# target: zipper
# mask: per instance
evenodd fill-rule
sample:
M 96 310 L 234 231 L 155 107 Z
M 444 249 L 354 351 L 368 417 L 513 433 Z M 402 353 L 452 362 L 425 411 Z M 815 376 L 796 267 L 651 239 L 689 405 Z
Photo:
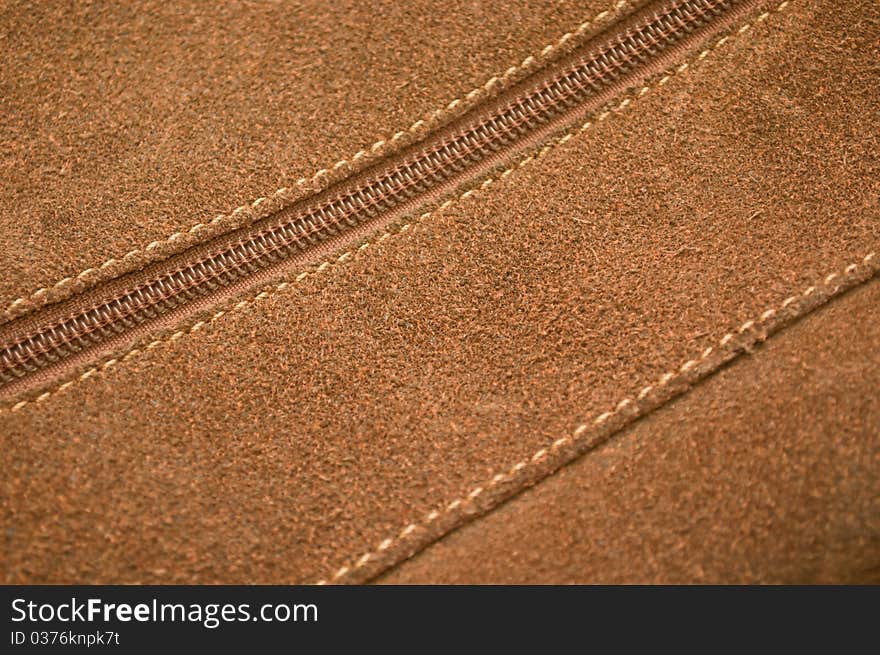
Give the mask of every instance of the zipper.
M 576 119 L 602 108 L 616 96 L 665 70 L 689 49 L 730 27 L 731 23 L 759 4 L 760 0 L 656 0 L 615 24 L 564 58 L 540 70 L 491 101 L 474 108 L 434 134 L 360 173 L 250 226 L 212 240 L 136 272 L 102 284 L 72 298 L 0 326 L 0 397 L 19 393 L 59 375 L 64 370 L 168 326 L 279 275 L 292 266 L 304 266 L 355 242 L 457 189 L 524 150 L 536 147 Z

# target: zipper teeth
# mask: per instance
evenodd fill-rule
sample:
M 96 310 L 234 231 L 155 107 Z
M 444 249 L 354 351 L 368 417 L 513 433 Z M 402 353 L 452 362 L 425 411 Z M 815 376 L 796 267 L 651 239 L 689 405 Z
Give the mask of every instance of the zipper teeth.
M 491 115 L 449 137 L 431 149 L 414 155 L 351 191 L 268 228 L 217 253 L 166 274 L 6 345 L 0 350 L 0 384 L 15 380 L 83 349 L 143 323 L 185 303 L 238 280 L 394 208 L 435 187 L 521 138 L 614 82 L 636 65 L 644 62 L 742 0 L 682 0 L 623 33 L 588 58 L 582 58 L 522 97 L 515 99 Z

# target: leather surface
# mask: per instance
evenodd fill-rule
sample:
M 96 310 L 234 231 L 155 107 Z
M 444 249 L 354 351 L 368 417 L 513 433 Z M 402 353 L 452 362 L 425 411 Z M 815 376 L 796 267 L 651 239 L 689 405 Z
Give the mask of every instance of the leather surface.
M 880 284 L 875 280 L 798 323 L 700 386 L 491 514 L 442 540 L 386 576 L 384 583 L 668 583 L 880 583 L 880 484 L 876 478 L 880 454 L 880 328 L 876 314 L 880 301 Z
M 615 4 L 613 0 L 568 1 L 546 6 L 526 1 L 507 2 L 501 12 L 484 3 L 358 2 L 240 3 L 156 2 L 80 4 L 76 7 L 7 3 L 0 10 L 0 29 L 6 54 L 0 72 L 0 173 L 5 181 L 0 199 L 0 314 L 14 301 L 59 297 L 101 277 L 129 270 L 208 236 L 218 215 L 221 229 L 250 221 L 258 198 L 273 198 L 282 187 L 291 198 L 322 182 L 312 176 L 392 136 L 478 88 Z
M 479 487 L 478 507 L 488 508 L 504 499 L 490 481 L 692 359 L 738 328 L 878 248 L 878 98 L 874 84 L 879 11 L 876 3 L 798 0 L 745 30 L 650 90 L 575 136 L 481 191 L 313 273 L 256 299 L 255 290 L 210 325 L 183 325 L 148 348 L 114 354 L 113 364 L 77 374 L 16 410 L 0 410 L 5 538 L 4 579 L 13 582 L 295 582 L 367 580 L 474 517 L 466 496 Z M 853 495 L 854 508 L 872 491 L 870 475 L 834 491 Z M 834 465 L 796 450 L 794 469 L 811 462 L 833 481 Z M 42 264 L 33 262 L 13 286 L 41 277 Z M 872 419 L 853 404 L 852 426 Z M 849 553 L 834 572 L 854 571 Z M 315 141 L 309 151 L 323 159 L 329 151 Z M 784 408 L 792 399 L 770 394 Z M 364 107 L 379 122 L 385 113 Z

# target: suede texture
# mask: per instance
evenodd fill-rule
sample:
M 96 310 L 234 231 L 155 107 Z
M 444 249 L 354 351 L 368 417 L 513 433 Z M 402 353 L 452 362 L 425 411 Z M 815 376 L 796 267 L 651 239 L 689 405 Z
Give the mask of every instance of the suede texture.
M 289 186 L 335 164 L 408 127 L 504 72 L 616 3 L 611 0 L 565 1 L 549 6 L 518 0 L 497 11 L 486 3 L 354 2 L 244 3 L 187 2 L 85 3 L 74 7 L 5 2 L 0 19 L 5 55 L 0 68 L 0 169 L 5 189 L 0 199 L 0 321 L 8 304 L 42 289 L 55 293 L 85 286 L 103 273 L 118 274 L 205 236 L 188 231 L 221 215 L 228 224 L 232 211 Z
M 531 583 L 668 583 L 880 583 L 880 430 L 880 327 L 875 314 L 880 302 L 880 282 L 875 281 L 810 316 L 673 403 L 483 519 L 443 539 L 382 579 L 386 583 Z
M 802 0 L 751 27 L 639 99 L 486 189 L 385 240 L 193 332 L 126 359 L 19 411 L 1 413 L 6 580 L 14 582 L 311 582 L 330 577 L 347 582 L 365 581 L 469 518 L 467 510 L 397 538 L 410 525 L 486 482 L 695 356 L 737 327 L 878 248 L 878 98 L 869 71 L 876 70 L 877 4 Z

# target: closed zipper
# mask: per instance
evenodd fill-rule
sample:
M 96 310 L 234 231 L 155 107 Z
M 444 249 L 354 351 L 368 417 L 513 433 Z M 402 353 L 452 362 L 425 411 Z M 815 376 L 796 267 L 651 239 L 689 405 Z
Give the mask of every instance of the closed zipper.
M 293 265 L 305 266 L 382 228 L 419 207 L 435 201 L 524 150 L 535 147 L 576 119 L 604 107 L 610 100 L 670 66 L 685 51 L 728 28 L 734 20 L 761 3 L 757 0 L 660 0 L 651 3 L 600 34 L 563 59 L 545 67 L 493 100 L 473 109 L 420 142 L 357 175 L 254 224 L 192 248 L 137 272 L 106 282 L 86 292 L 0 326 L 0 397 L 25 391 L 100 353 L 117 348 L 277 276 Z

